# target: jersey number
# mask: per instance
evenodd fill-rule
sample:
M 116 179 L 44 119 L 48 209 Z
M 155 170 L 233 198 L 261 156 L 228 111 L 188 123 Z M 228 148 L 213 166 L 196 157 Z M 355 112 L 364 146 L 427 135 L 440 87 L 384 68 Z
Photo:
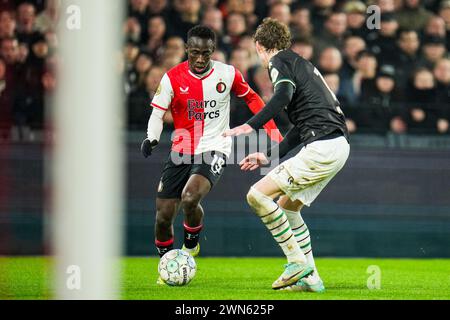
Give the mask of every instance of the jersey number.
M 211 170 L 214 174 L 219 175 L 223 169 L 224 165 L 225 165 L 225 161 L 223 158 L 216 155 L 214 155 L 214 158 L 211 164 Z

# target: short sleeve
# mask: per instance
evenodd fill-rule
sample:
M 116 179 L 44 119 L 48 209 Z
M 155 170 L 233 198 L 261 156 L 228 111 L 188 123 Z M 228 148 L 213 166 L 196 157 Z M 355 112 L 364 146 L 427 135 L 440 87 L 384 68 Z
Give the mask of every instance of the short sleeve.
M 151 106 L 158 109 L 165 111 L 167 111 L 169 108 L 173 98 L 173 91 L 171 83 L 169 78 L 167 74 L 164 74 L 163 78 L 162 78 L 159 86 L 151 103 Z
M 250 91 L 250 87 L 248 83 L 245 80 L 241 72 L 235 68 L 234 67 L 235 73 L 235 74 L 232 87 L 231 89 L 233 93 L 235 93 L 237 97 L 241 98 L 247 95 Z
M 287 63 L 285 62 L 280 58 L 276 56 L 275 56 L 269 64 L 269 75 L 272 82 L 275 88 L 279 83 L 283 82 L 287 82 L 290 83 L 296 88 L 295 80 L 292 73 Z

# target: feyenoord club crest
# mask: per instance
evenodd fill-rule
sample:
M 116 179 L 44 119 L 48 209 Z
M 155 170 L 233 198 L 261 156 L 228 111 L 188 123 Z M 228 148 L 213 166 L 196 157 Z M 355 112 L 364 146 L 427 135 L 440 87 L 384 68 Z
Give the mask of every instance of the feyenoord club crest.
M 216 85 L 216 89 L 218 93 L 222 93 L 225 92 L 226 88 L 226 84 L 225 83 L 221 81 L 222 82 L 220 82 Z

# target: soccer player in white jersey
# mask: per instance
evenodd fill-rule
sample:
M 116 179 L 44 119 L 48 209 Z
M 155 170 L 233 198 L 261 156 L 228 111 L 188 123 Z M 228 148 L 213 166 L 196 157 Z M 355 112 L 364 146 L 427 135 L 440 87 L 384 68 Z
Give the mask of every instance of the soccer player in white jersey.
M 252 187 L 247 196 L 248 203 L 262 220 L 282 249 L 288 260 L 285 271 L 271 286 L 275 289 L 288 288 L 292 290 L 320 292 L 325 289 L 314 262 L 309 231 L 299 211 L 304 205 L 309 206 L 330 181 L 343 167 L 349 155 L 348 133 L 345 123 L 345 118 L 338 101 L 315 66 L 289 49 L 291 42 L 291 36 L 287 26 L 273 19 L 267 18 L 257 29 L 254 38 L 258 55 L 264 66 L 269 70 L 269 74 L 274 86 L 274 94 L 264 109 L 243 125 L 227 131 L 224 136 L 233 136 L 248 134 L 262 126 L 284 109 L 294 127 L 287 133 L 285 139 L 277 146 L 280 152 L 256 153 L 248 156 L 241 163 L 242 170 L 254 170 L 263 165 L 268 163 L 272 155 L 278 154 L 280 158 L 299 145 L 304 146 L 298 154 L 282 163 Z M 278 203 L 273 201 L 280 196 Z
M 231 153 L 232 139 L 221 135 L 229 128 L 230 112 L 230 92 L 234 93 L 245 101 L 254 114 L 258 112 L 264 107 L 264 102 L 249 86 L 239 71 L 233 66 L 211 60 L 216 44 L 216 34 L 206 26 L 196 26 L 189 31 L 186 49 L 188 60 L 174 67 L 165 74 L 151 103 L 153 110 L 148 125 L 147 137 L 140 148 L 144 156 L 149 157 L 159 141 L 163 127 L 163 116 L 170 108 L 174 121 L 175 132 L 171 151 L 163 170 L 157 193 L 156 204 L 155 243 L 160 257 L 173 248 L 174 238 L 173 223 L 177 213 L 180 208 L 185 212 L 183 248 L 195 256 L 199 253 L 199 239 L 204 213 L 201 202 L 222 175 L 227 159 Z M 272 120 L 265 127 L 272 140 L 280 142 L 283 138 Z

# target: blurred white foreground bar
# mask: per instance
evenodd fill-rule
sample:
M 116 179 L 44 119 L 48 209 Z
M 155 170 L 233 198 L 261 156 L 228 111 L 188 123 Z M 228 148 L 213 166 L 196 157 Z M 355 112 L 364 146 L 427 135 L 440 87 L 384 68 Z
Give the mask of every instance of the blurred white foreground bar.
M 122 157 L 123 153 L 122 128 L 122 102 L 118 59 L 122 40 L 121 35 L 123 8 L 123 1 L 99 0 L 61 0 L 61 20 L 58 32 L 61 64 L 59 66 L 57 102 L 52 106 L 55 141 L 53 152 L 53 181 L 52 185 L 53 207 L 51 218 L 53 231 L 53 252 L 56 258 L 56 299 L 115 299 L 120 297 L 118 260 L 122 246 L 121 217 L 123 197 L 123 174 Z

